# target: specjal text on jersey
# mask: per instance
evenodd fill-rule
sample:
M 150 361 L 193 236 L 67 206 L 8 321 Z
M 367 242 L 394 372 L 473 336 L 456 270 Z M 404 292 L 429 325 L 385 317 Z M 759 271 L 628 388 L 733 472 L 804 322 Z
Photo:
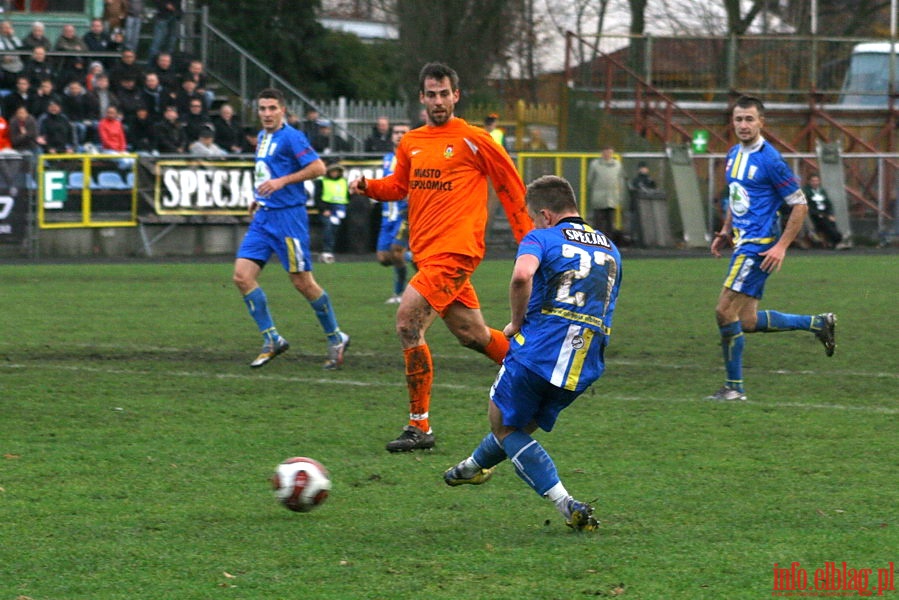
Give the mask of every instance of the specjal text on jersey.
M 562 229 L 563 234 L 567 240 L 588 245 L 600 246 L 606 248 L 611 248 L 611 244 L 605 235 L 596 231 L 588 231 L 576 229 Z

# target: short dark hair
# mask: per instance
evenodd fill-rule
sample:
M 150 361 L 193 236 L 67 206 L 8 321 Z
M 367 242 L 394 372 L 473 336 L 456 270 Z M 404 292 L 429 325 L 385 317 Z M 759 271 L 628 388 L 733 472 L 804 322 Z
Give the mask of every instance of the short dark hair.
M 286 99 L 282 91 L 274 88 L 265 88 L 258 93 L 257 97 L 257 101 L 263 99 L 272 99 L 276 100 L 281 107 L 286 107 Z
M 546 209 L 555 213 L 578 212 L 576 197 L 572 187 L 566 179 L 553 175 L 545 175 L 527 184 L 525 200 L 528 206 L 535 211 Z
M 738 98 L 733 108 L 737 108 L 746 109 L 754 107 L 757 109 L 759 116 L 764 116 L 765 108 L 763 103 L 759 98 L 748 95 L 743 95 Z
M 457 91 L 459 84 L 459 77 L 455 70 L 443 63 L 437 62 L 432 62 L 425 65 L 420 71 L 419 78 L 420 91 L 423 93 L 426 79 L 442 80 L 449 77 L 452 92 Z

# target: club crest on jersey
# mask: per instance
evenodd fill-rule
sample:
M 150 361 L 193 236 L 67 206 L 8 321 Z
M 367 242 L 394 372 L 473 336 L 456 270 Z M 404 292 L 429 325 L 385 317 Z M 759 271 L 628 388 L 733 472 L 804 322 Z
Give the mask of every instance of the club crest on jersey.
M 454 153 L 454 149 L 453 145 L 450 144 L 445 147 L 444 152 L 443 154 L 445 159 L 450 159 L 452 158 Z
M 759 168 L 755 165 L 751 165 L 749 168 L 748 173 L 748 179 L 752 180 L 758 169 Z

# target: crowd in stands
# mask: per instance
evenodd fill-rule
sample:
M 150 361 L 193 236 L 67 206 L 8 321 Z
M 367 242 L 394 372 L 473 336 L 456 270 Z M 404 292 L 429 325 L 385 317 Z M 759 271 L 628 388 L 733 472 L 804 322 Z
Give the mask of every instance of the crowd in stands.
M 104 19 L 93 19 L 85 32 L 78 32 L 74 25 L 65 24 L 55 42 L 47 38 L 43 24 L 35 21 L 27 35 L 19 38 L 11 21 L 0 21 L 0 149 L 31 153 L 118 152 L 219 155 L 252 152 L 256 131 L 245 130 L 231 106 L 224 104 L 212 113 L 214 95 L 208 88 L 203 62 L 188 57 L 176 64 L 173 53 L 176 39 L 172 34 L 181 15 L 176 3 L 158 1 L 150 52 L 145 61 L 139 60 L 133 19 L 140 28 L 140 2 L 108 2 Z

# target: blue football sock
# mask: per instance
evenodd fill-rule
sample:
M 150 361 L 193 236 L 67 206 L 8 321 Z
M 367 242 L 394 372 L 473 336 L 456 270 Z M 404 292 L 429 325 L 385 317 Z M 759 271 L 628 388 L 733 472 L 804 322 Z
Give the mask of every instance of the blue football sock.
M 481 468 L 490 469 L 507 458 L 506 453 L 503 448 L 499 443 L 493 433 L 488 433 L 472 454 L 473 458 Z
M 551 488 L 560 482 L 556 468 L 552 460 L 540 444 L 529 435 L 519 429 L 503 438 L 503 448 L 515 467 L 516 473 L 536 492 L 542 497 Z
M 339 327 L 331 305 L 329 297 L 327 293 L 323 291 L 322 295 L 316 300 L 310 303 L 311 307 L 314 309 L 315 313 L 330 344 L 339 344 L 342 340 Z
M 394 265 L 394 294 L 398 296 L 402 294 L 405 288 L 406 283 L 407 269 L 406 265 Z
M 259 330 L 263 335 L 265 342 L 272 342 L 280 337 L 275 327 L 267 306 L 267 298 L 261 287 L 257 287 L 243 297 L 250 314 L 257 324 Z
M 772 332 L 796 330 L 806 330 L 811 331 L 817 317 L 810 315 L 798 315 L 782 313 L 775 311 L 766 310 L 757 312 L 757 322 L 755 331 L 762 332 Z
M 726 380 L 725 385 L 730 388 L 740 391 L 744 391 L 743 387 L 742 368 L 742 357 L 745 340 L 740 321 L 735 322 L 719 327 L 721 338 L 722 349 L 726 372 Z

